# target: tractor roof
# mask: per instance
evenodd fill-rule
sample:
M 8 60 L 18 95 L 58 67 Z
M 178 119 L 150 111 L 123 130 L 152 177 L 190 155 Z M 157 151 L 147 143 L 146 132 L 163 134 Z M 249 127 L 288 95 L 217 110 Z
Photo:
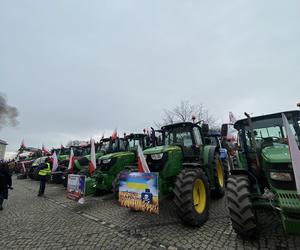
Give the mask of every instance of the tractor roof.
M 127 139 L 139 138 L 143 138 L 147 135 L 146 134 L 138 133 L 136 134 L 132 133 L 128 135 L 126 135 L 126 139 L 129 138 Z
M 300 111 L 298 110 L 294 110 L 292 111 L 287 111 L 270 114 L 253 117 L 251 117 L 252 122 L 257 122 L 267 120 L 275 119 L 279 119 L 282 124 L 282 115 L 280 114 L 284 113 L 288 119 L 292 117 L 296 117 L 300 118 Z M 248 126 L 248 119 L 246 118 L 244 119 L 239 120 L 234 124 L 234 128 L 238 130 L 243 127 Z M 259 127 L 263 127 L 263 122 L 260 122 L 261 126 Z
M 181 127 L 191 127 L 198 126 L 194 123 L 190 122 L 179 122 L 181 123 L 176 123 L 163 126 L 161 129 L 163 130 L 167 130 L 172 128 Z

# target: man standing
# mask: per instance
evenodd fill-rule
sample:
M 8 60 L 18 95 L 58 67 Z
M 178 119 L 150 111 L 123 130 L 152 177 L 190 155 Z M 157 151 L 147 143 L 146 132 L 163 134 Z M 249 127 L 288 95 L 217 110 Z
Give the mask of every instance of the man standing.
M 48 157 L 47 159 L 46 157 L 45 163 L 41 163 L 39 167 L 40 171 L 39 172 L 40 182 L 40 186 L 38 196 L 43 196 L 44 194 L 46 182 L 47 175 L 49 175 L 51 174 L 50 161 L 50 157 Z
M 12 180 L 10 171 L 6 163 L 2 162 L 0 162 L 0 210 L 3 210 L 3 206 L 4 199 L 8 199 L 8 189 L 12 189 Z

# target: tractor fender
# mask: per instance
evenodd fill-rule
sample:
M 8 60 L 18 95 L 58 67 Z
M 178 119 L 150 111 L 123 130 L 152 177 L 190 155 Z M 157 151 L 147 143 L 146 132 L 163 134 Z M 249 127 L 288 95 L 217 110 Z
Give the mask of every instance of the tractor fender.
M 220 154 L 219 149 L 219 147 L 213 146 L 206 146 L 204 149 L 203 158 L 204 162 L 204 166 L 208 166 L 211 165 L 214 159 L 215 152 L 218 152 L 216 153 Z

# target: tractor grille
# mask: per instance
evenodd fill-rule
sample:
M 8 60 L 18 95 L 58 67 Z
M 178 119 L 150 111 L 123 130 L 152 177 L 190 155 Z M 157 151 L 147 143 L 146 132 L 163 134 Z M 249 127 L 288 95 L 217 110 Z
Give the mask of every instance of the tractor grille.
M 112 166 L 116 163 L 117 159 L 118 158 L 112 158 L 110 162 L 105 164 L 102 162 L 101 163 L 97 169 L 100 169 L 102 171 L 109 171 Z
M 147 155 L 146 160 L 150 171 L 153 172 L 160 172 L 162 170 L 168 159 L 168 154 L 166 153 L 164 153 L 162 159 L 158 160 L 153 160 L 151 157 L 151 155 Z
M 284 210 L 288 210 L 291 212 L 295 212 L 299 214 L 300 210 L 300 198 L 295 191 L 277 191 L 278 196 L 280 205 Z

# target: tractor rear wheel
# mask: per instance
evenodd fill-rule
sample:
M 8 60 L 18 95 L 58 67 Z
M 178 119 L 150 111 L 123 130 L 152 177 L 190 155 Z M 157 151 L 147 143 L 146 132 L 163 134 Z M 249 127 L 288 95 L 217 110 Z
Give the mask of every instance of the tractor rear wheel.
M 209 185 L 205 173 L 199 168 L 186 168 L 181 171 L 177 178 L 175 183 L 174 194 L 174 202 L 177 208 L 178 215 L 184 223 L 193 226 L 198 226 L 204 223 L 208 219 L 209 211 Z
M 214 155 L 214 159 L 212 163 L 213 165 L 213 170 L 214 184 L 214 188 L 212 191 L 212 197 L 216 198 L 220 198 L 224 196 L 225 194 L 225 174 L 224 167 L 218 153 L 216 152 Z
M 251 238 L 255 234 L 257 225 L 256 217 L 254 212 L 250 198 L 250 194 L 249 181 L 248 177 L 243 175 L 239 175 L 235 176 L 230 176 L 228 179 L 227 191 L 228 191 L 227 195 L 228 205 L 229 210 L 233 228 L 236 232 L 242 236 L 247 238 Z

